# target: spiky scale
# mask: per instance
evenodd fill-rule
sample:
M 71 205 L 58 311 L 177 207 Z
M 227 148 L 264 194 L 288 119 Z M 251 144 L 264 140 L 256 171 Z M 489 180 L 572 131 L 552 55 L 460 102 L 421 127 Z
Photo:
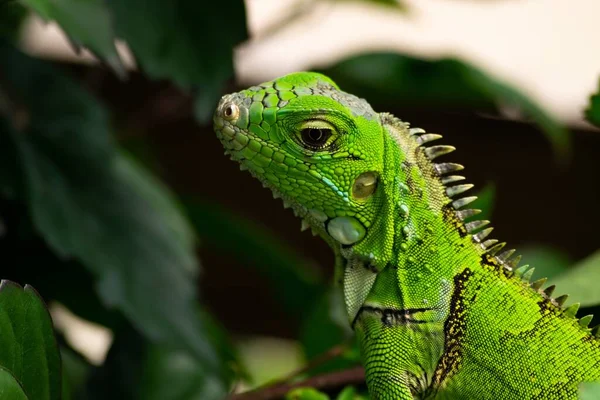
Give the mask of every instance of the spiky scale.
M 593 315 L 589 314 L 591 315 L 587 315 L 579 319 L 579 325 L 584 328 L 587 328 L 592 320 L 593 319 Z
M 467 197 L 464 197 L 456 200 L 452 202 L 452 204 L 453 208 L 457 209 L 457 210 L 469 204 L 477 199 L 477 197 L 475 196 L 471 196 Z
M 547 298 L 551 298 L 552 295 L 555 289 L 555 285 L 552 285 L 548 287 L 544 290 L 544 293 Z
M 496 239 L 487 239 L 489 240 L 485 240 L 481 245 L 484 249 L 488 250 L 498 243 L 498 240 Z M 492 228 L 487 228 L 490 229 Z
M 447 173 L 459 171 L 464 169 L 464 166 L 461 165 L 456 163 L 434 163 L 433 165 L 438 175 L 443 175 Z
M 436 134 L 426 133 L 416 138 L 417 143 L 420 145 L 437 140 L 442 138 L 442 135 Z
M 412 135 L 417 135 L 426 133 L 426 131 L 425 130 L 421 128 L 416 127 L 414 128 L 410 128 L 409 130 L 409 134 Z
M 521 254 L 516 256 L 506 261 L 505 264 L 512 269 L 516 268 L 520 262 L 522 258 Z
M 570 317 L 575 317 L 580 307 L 580 303 L 575 303 L 571 305 L 564 310 L 565 315 L 566 315 Z
M 452 186 L 445 189 L 448 196 L 449 197 L 453 197 L 466 191 L 470 189 L 475 186 L 472 184 L 464 184 L 460 185 Z
M 519 278 L 521 278 L 528 270 L 530 268 L 529 265 L 523 265 L 514 271 L 515 276 Z
M 449 184 L 464 180 L 465 180 L 465 177 L 464 176 L 456 175 L 448 175 L 450 176 L 445 176 L 440 178 L 441 182 L 445 185 L 449 185 Z
M 591 334 L 597 338 L 600 338 L 600 324 L 599 324 L 592 328 L 591 333 Z
M 514 254 L 516 250 L 514 249 L 510 249 L 503 252 L 496 257 L 499 261 L 504 262 L 505 262 Z
M 543 278 L 541 278 L 535 281 L 530 284 L 531 288 L 535 290 L 539 290 L 547 281 L 547 278 L 545 277 Z
M 467 232 L 471 233 L 472 232 L 489 224 L 491 222 L 487 220 L 476 220 L 478 221 L 473 221 L 465 224 L 465 229 L 466 227 Z
M 523 283 L 524 282 L 530 282 L 531 279 L 535 270 L 535 268 L 531 268 L 525 272 L 522 276 Z
M 569 295 L 565 294 L 554 299 L 554 300 L 557 305 L 557 306 L 562 307 L 568 298 L 568 296 Z
M 424 147 L 424 151 L 427 157 L 431 160 L 433 160 L 438 157 L 452 152 L 456 150 L 456 148 L 452 146 L 444 145 L 436 145 L 438 146 L 433 146 L 425 148 Z
M 468 210 L 464 210 L 456 211 L 456 216 L 462 220 L 463 220 L 481 213 L 481 210 L 477 209 L 466 209 Z
M 489 228 L 484 229 L 473 236 L 473 240 L 477 241 L 478 242 L 482 242 L 485 238 L 489 236 L 489 235 L 493 230 L 494 229 L 493 227 L 489 227 Z
M 491 247 L 487 249 L 488 254 L 493 255 L 497 254 L 497 253 L 505 247 L 506 243 L 504 242 L 500 242 Z
M 301 224 L 301 231 L 305 231 L 310 228 L 310 225 L 306 220 L 302 219 Z

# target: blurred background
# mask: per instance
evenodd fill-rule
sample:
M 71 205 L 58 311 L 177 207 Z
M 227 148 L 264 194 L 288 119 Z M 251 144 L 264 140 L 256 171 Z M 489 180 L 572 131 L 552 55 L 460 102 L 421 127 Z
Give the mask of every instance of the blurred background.
M 225 156 L 209 122 L 219 96 L 297 70 L 318 70 L 332 77 L 343 89 L 368 100 L 377 111 L 388 111 L 413 125 L 444 136 L 444 142 L 457 148 L 450 161 L 462 163 L 495 235 L 523 254 L 523 263 L 537 267 L 534 277 L 548 276 L 585 305 L 584 316 L 600 299 L 589 271 L 599 271 L 600 173 L 599 105 L 589 98 L 597 92 L 600 74 L 599 3 L 593 0 L 404 0 L 400 1 L 300 0 L 223 1 L 212 5 L 182 1 L 11 1 L 0 1 L 0 120 L 0 204 L 0 246 L 3 256 L 0 278 L 33 284 L 50 306 L 65 365 L 65 397 L 82 398 L 198 399 L 223 398 L 229 391 L 242 391 L 291 376 L 289 381 L 356 367 L 358 359 L 336 290 L 331 288 L 333 256 L 323 241 L 300 229 L 300 222 L 253 179 Z

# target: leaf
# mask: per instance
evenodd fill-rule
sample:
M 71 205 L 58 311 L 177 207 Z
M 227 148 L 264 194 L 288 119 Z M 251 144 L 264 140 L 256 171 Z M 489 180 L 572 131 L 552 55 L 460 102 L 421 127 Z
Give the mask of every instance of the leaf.
M 579 395 L 578 400 L 597 400 L 600 396 L 600 382 L 584 382 L 579 385 Z
M 30 286 L 21 287 L 15 283 L 4 280 L 0 284 L 0 366 L 13 374 L 18 381 L 29 398 L 39 400 L 58 400 L 61 396 L 61 361 L 53 331 L 51 318 L 43 302 L 34 289 Z
M 170 346 L 153 344 L 145 340 L 141 335 L 131 328 L 126 328 L 116 332 L 115 338 L 104 365 L 95 369 L 89 382 L 86 399 L 95 400 L 110 398 L 133 400 L 220 400 L 226 396 L 226 388 L 223 381 L 206 365 L 201 364 L 187 353 L 176 349 Z
M 600 249 L 588 257 L 571 267 L 565 272 L 552 279 L 549 283 L 556 285 L 556 292 L 562 294 L 562 293 L 569 294 L 569 302 L 580 302 L 583 307 L 600 304 L 600 287 L 598 283 L 600 280 Z
M 493 77 L 474 66 L 456 59 L 448 58 L 433 60 L 426 60 L 393 53 L 371 53 L 349 58 L 322 72 L 331 77 L 343 90 L 367 99 L 374 106 L 386 106 L 390 104 L 417 106 L 438 106 L 446 109 L 456 107 L 474 107 L 483 110 L 505 105 L 518 108 L 538 125 L 546 135 L 552 145 L 559 160 L 563 160 L 568 156 L 570 149 L 569 132 L 541 107 L 518 90 L 505 82 Z
M 174 203 L 171 194 L 157 180 L 118 152 L 109 137 L 106 113 L 90 96 L 45 63 L 28 58 L 10 48 L 0 48 L 0 66 L 13 93 L 17 93 L 28 119 L 19 132 L 12 131 L 11 138 L 17 148 L 25 181 L 28 208 L 35 227 L 56 253 L 66 259 L 74 258 L 81 261 L 95 276 L 97 288 L 105 305 L 119 309 L 128 318 L 151 340 L 187 350 L 202 362 L 217 368 L 216 356 L 208 343 L 201 323 L 195 312 L 197 267 L 193 233 Z
M 128 43 L 142 69 L 151 77 L 157 79 L 171 79 L 183 88 L 199 88 L 201 92 L 201 107 L 196 109 L 201 117 L 206 118 L 211 115 L 225 82 L 233 77 L 233 47 L 247 39 L 246 19 L 244 4 L 241 0 L 227 0 L 208 3 L 197 1 L 175 0 L 170 1 L 156 0 L 105 0 L 113 12 L 117 35 Z
M 0 368 L 0 399 L 15 400 L 28 400 L 27 396 L 17 381 L 10 372 L 1 367 Z
M 357 365 L 360 359 L 358 344 L 354 338 L 354 334 L 349 324 L 342 293 L 340 287 L 333 287 L 321 296 L 318 301 L 310 308 L 310 312 L 302 322 L 300 338 L 304 351 L 309 362 L 318 358 L 335 348 L 342 350 L 341 354 L 309 370 L 310 375 L 339 370 Z
M 482 210 L 481 214 L 476 214 L 475 219 L 480 220 L 493 220 L 492 217 L 494 206 L 495 199 L 496 195 L 496 188 L 493 182 L 489 182 L 476 194 L 477 199 L 469 205 L 469 208 Z
M 250 222 L 223 209 L 219 205 L 195 199 L 184 199 L 183 204 L 190 221 L 204 242 L 222 250 L 253 266 L 271 281 L 273 289 L 288 311 L 299 314 L 306 314 L 311 307 L 311 303 L 318 299 L 325 287 L 322 278 L 313 264 L 308 260 L 295 253 L 288 245 L 277 239 L 274 235 Z
M 525 265 L 527 264 L 536 268 L 531 279 L 532 282 L 538 279 L 545 277 L 551 279 L 561 275 L 561 273 L 568 271 L 571 261 L 565 252 L 564 252 L 552 247 L 540 245 L 530 245 L 519 248 L 519 253 L 522 257 L 521 265 Z M 562 292 L 562 287 L 557 288 Z
M 330 400 L 330 397 L 314 388 L 308 387 L 301 387 L 293 389 L 286 394 L 285 400 Z
M 112 67 L 119 76 L 124 77 L 126 73 L 115 47 L 115 35 L 112 21 L 112 17 L 103 0 L 20 0 L 46 20 L 55 20 L 69 37 L 75 46 L 85 46 Z
M 588 121 L 593 124 L 600 127 L 600 87 L 599 92 L 590 96 L 590 101 L 588 106 L 585 112 L 585 116 Z
M 15 1 L 0 1 L 0 38 L 6 38 L 11 41 L 17 40 L 20 28 L 27 14 L 27 10 L 20 4 Z

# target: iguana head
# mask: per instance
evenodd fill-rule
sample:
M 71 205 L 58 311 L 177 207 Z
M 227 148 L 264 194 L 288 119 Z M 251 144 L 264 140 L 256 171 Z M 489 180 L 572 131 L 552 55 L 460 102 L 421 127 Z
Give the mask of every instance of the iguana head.
M 384 158 L 383 134 L 379 117 L 365 101 L 340 90 L 335 83 L 325 76 L 317 73 L 294 73 L 222 98 L 214 115 L 214 127 L 218 137 L 233 159 L 239 161 L 242 169 L 247 169 L 273 191 L 275 197 L 282 197 L 285 203 L 291 205 L 295 212 L 322 235 L 327 235 L 343 245 L 350 245 L 362 240 L 371 224 L 379 206 L 378 183 L 383 174 Z

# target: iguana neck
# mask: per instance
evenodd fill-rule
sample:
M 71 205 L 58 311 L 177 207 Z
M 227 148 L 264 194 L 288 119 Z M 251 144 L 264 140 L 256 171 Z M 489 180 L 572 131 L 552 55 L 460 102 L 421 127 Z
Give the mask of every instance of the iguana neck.
M 473 242 L 468 236 L 466 227 L 461 218 L 461 212 L 456 210 L 455 205 L 461 204 L 448 196 L 448 187 L 443 183 L 440 174 L 445 169 L 463 169 L 459 165 L 446 163 L 434 164 L 422 144 L 427 138 L 427 134 L 418 136 L 423 130 L 416 128 L 410 129 L 407 124 L 389 114 L 381 114 L 385 150 L 384 155 L 386 168 L 380 182 L 381 188 L 379 195 L 380 209 L 367 234 L 361 242 L 348 249 L 341 248 L 341 253 L 348 258 L 357 257 L 368 260 L 373 269 L 380 271 L 388 265 L 406 267 L 410 264 L 426 265 L 434 261 L 439 240 L 456 242 L 455 258 L 462 258 L 459 253 L 464 252 L 480 255 L 483 251 L 477 242 Z M 461 187 L 449 190 L 460 193 L 473 185 L 460 185 Z

